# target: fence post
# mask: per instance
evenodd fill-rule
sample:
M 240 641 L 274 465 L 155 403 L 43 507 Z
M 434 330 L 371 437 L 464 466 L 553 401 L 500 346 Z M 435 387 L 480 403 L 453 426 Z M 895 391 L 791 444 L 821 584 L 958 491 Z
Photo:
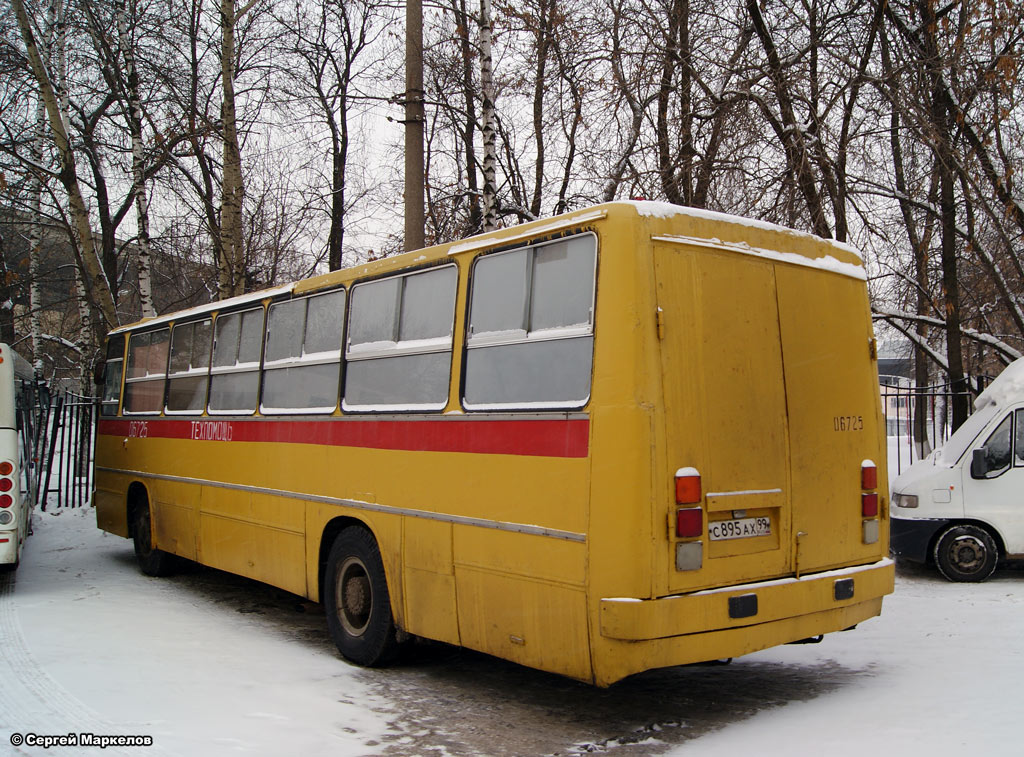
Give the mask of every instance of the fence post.
M 52 425 L 49 435 L 48 453 L 45 459 L 45 481 L 41 490 L 43 497 L 43 508 L 44 512 L 50 489 L 51 470 L 56 448 L 57 438 L 60 426 L 64 397 L 58 394 L 49 413 L 52 420 Z M 61 507 L 60 488 L 58 484 L 58 497 L 57 506 Z M 58 469 L 58 483 L 60 479 L 60 473 Z

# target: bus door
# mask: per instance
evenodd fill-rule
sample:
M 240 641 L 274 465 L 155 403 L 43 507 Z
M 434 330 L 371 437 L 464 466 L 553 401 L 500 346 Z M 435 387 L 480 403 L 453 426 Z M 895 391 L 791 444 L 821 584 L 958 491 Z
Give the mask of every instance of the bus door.
M 861 465 L 867 459 L 876 464 L 878 482 L 884 486 L 886 466 L 882 444 L 881 414 L 877 382 L 877 368 L 871 347 L 873 334 L 863 280 L 812 267 L 778 264 L 775 273 L 784 362 L 789 424 L 795 570 L 801 573 L 883 558 L 884 536 L 877 531 L 878 521 L 866 524 L 861 511 Z M 875 534 L 867 538 L 865 526 L 876 528 Z M 879 514 L 886 509 L 879 502 Z
M 695 467 L 701 476 L 705 525 L 701 559 L 677 565 L 678 540 L 673 521 L 674 503 L 670 503 L 667 586 L 655 588 L 656 593 L 681 591 L 787 574 L 792 570 L 792 549 L 786 396 L 774 270 L 772 262 L 741 254 L 682 244 L 655 247 L 655 258 L 665 420 L 667 467 L 670 475 L 680 468 Z

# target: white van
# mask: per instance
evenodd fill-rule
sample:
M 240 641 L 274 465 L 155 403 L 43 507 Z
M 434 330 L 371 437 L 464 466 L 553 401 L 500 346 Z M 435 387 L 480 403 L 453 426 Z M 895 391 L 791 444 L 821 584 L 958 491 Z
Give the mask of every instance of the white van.
M 897 557 L 916 562 L 933 562 L 949 581 L 985 581 L 1001 560 L 1024 559 L 1024 357 L 1009 365 L 975 401 L 975 411 L 944 445 L 905 471 L 893 483 L 891 508 L 891 549 Z

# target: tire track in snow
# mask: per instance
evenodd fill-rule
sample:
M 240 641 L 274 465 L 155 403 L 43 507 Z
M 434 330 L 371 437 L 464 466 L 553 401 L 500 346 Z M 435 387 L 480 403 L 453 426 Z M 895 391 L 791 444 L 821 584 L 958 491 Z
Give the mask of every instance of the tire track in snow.
M 65 734 L 132 735 L 124 727 L 112 725 L 45 672 L 34 658 L 27 644 L 18 618 L 15 594 L 16 573 L 0 574 L 0 692 L 0 754 L 11 748 L 18 754 L 39 754 L 41 747 L 15 748 L 10 740 L 12 734 L 60 735 Z M 122 748 L 109 746 L 102 749 L 103 754 L 138 757 L 138 748 Z M 155 746 L 144 748 L 147 755 L 169 757 L 168 753 Z

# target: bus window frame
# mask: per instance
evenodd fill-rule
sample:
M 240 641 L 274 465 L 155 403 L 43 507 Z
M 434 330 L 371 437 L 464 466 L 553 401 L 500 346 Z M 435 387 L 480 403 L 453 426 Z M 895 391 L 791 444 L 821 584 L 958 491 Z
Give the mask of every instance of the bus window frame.
M 121 332 L 108 337 L 104 361 L 102 367 L 102 377 L 100 403 L 100 417 L 116 417 L 120 415 L 124 393 L 125 367 L 127 363 L 127 349 L 130 333 Z M 112 369 L 116 363 L 117 369 L 117 392 L 115 397 L 107 399 L 105 395 L 109 380 L 114 376 Z M 111 345 L 116 344 L 116 340 L 120 340 L 121 348 L 118 354 L 110 355 Z
M 300 415 L 304 414 L 327 415 L 335 413 L 339 408 L 344 387 L 345 355 L 345 345 L 347 337 L 348 311 L 351 300 L 349 288 L 342 285 L 270 302 L 266 309 L 263 332 L 262 359 L 260 370 L 260 385 L 258 399 L 258 408 L 261 415 Z M 338 368 L 338 382 L 334 406 L 282 408 L 264 405 L 264 386 L 268 371 L 272 371 L 297 367 L 309 367 L 336 364 Z M 306 329 L 308 323 L 309 301 L 317 297 L 340 293 L 343 297 L 342 318 L 337 351 L 325 351 L 313 353 L 305 353 Z M 298 356 L 291 356 L 268 361 L 266 356 L 270 338 L 271 314 L 274 307 L 298 301 L 305 301 L 305 313 L 302 330 L 302 343 Z
M 459 286 L 463 268 L 454 261 L 445 261 L 441 263 L 407 269 L 385 275 L 356 281 L 349 286 L 346 307 L 346 319 L 343 342 L 341 389 L 341 410 L 347 414 L 378 413 L 441 413 L 448 405 L 453 374 L 452 367 L 456 345 L 456 328 L 458 312 Z M 361 286 L 392 280 L 402 280 L 413 276 L 443 270 L 453 270 L 455 275 L 451 304 L 451 324 L 445 346 L 440 344 L 445 337 L 417 340 L 406 340 L 403 348 L 403 340 L 399 339 L 402 320 L 404 293 L 404 283 L 400 286 L 397 297 L 398 303 L 393 324 L 395 336 L 394 346 L 359 349 L 360 345 L 375 343 L 363 342 L 357 344 L 354 354 L 351 343 L 351 333 L 353 325 L 352 311 L 356 289 Z M 377 405 L 348 403 L 347 393 L 350 364 L 372 360 L 444 353 L 449 354 L 448 375 L 444 396 L 437 403 L 393 403 Z
M 242 308 L 216 312 L 213 321 L 213 333 L 211 341 L 211 353 L 207 391 L 206 414 L 213 416 L 238 416 L 247 417 L 255 415 L 259 409 L 261 401 L 263 355 L 265 348 L 265 333 L 268 309 L 263 302 L 257 302 L 254 306 L 250 304 Z M 262 311 L 262 321 L 260 329 L 260 347 L 258 359 L 254 362 L 238 363 L 238 344 L 235 353 L 236 364 L 230 366 L 215 366 L 217 339 L 217 324 L 222 317 L 238 316 L 240 318 L 238 339 L 240 344 L 242 333 L 242 322 L 246 313 Z M 248 373 L 257 372 L 257 388 L 255 402 L 252 409 L 214 409 L 210 404 L 213 394 L 214 376 Z
M 578 229 L 552 238 L 524 241 L 524 243 L 483 252 L 474 258 L 470 267 L 465 310 L 459 395 L 461 407 L 469 413 L 550 411 L 582 411 L 590 403 L 593 391 L 594 371 L 593 358 L 596 341 L 596 307 L 600 251 L 600 236 L 592 229 Z M 517 345 L 536 344 L 589 337 L 591 341 L 591 365 L 587 396 L 577 401 L 538 401 L 474 403 L 467 401 L 466 394 L 470 352 L 477 349 Z M 593 274 L 589 310 L 589 325 L 580 328 L 564 327 L 530 330 L 533 306 L 534 275 L 536 251 L 544 247 L 588 236 L 593 239 Z M 521 336 L 488 337 L 492 332 L 472 333 L 472 309 L 477 266 L 482 260 L 526 250 L 529 256 L 527 265 L 528 281 L 523 321 L 526 328 L 520 330 Z
M 168 363 L 170 355 L 170 325 L 168 324 L 152 329 L 129 332 L 127 341 L 125 357 L 122 366 L 123 378 L 120 401 L 123 415 L 158 416 L 162 413 L 166 400 Z M 132 352 L 132 343 L 135 338 L 145 336 L 150 338 L 151 343 L 153 335 L 163 331 L 167 331 L 167 353 L 164 363 L 162 374 L 149 374 L 147 369 L 147 374 L 139 377 L 132 377 L 128 375 Z M 162 382 L 162 388 L 159 405 L 154 410 L 132 411 L 128 409 L 129 387 L 136 384 L 149 383 L 156 384 L 158 380 Z
M 165 415 L 179 415 L 196 416 L 201 415 L 206 410 L 209 398 L 210 380 L 210 368 L 212 364 L 214 337 L 214 320 L 211 312 L 202 317 L 181 321 L 175 321 L 171 326 L 170 343 L 168 353 L 168 365 L 167 369 L 165 395 L 163 411 Z M 190 361 L 188 370 L 172 373 L 171 368 L 175 331 L 180 327 L 191 327 L 194 340 L 195 326 L 206 321 L 210 324 L 210 337 L 207 355 L 207 366 L 203 368 L 193 368 Z M 172 410 L 167 406 L 171 395 L 171 383 L 173 379 L 196 378 L 206 375 L 206 382 L 202 406 L 195 410 Z

